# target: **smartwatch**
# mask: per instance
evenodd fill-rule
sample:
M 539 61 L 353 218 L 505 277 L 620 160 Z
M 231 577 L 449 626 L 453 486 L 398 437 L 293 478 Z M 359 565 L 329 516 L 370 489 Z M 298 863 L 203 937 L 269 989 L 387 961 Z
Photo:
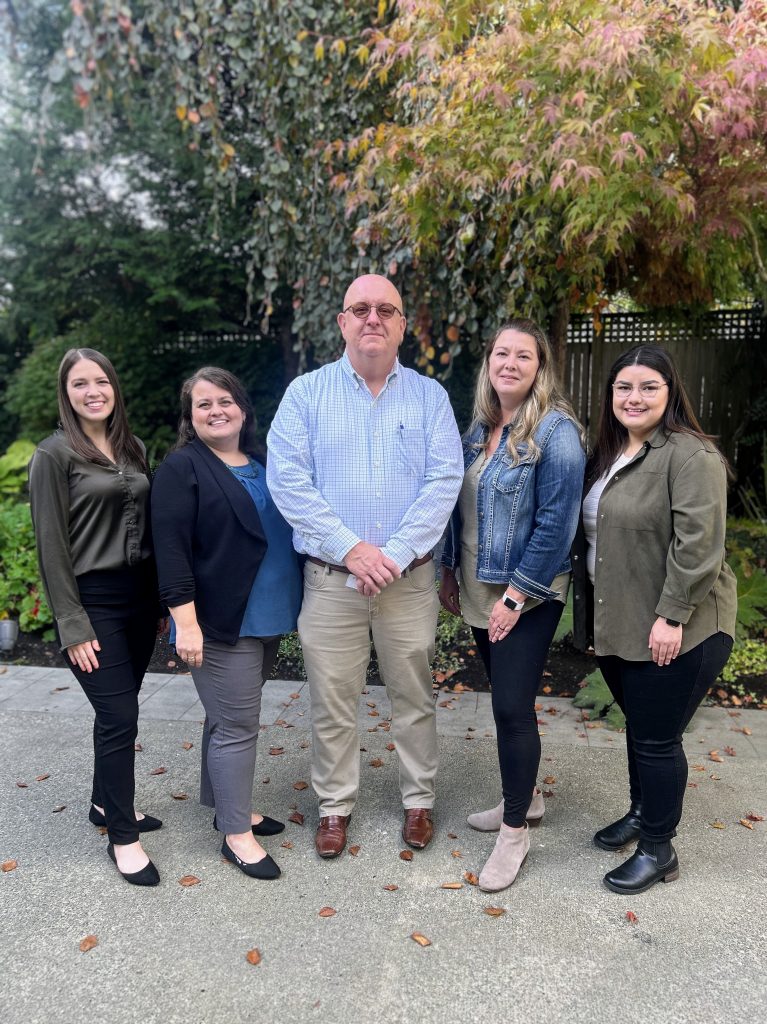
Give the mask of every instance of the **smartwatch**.
M 678 627 L 682 624 L 680 622 L 669 618 L 665 618 L 666 624 L 674 628 Z
M 518 601 L 510 597 L 508 594 L 504 593 L 503 598 L 502 598 L 504 606 L 515 612 L 522 612 L 526 601 Z

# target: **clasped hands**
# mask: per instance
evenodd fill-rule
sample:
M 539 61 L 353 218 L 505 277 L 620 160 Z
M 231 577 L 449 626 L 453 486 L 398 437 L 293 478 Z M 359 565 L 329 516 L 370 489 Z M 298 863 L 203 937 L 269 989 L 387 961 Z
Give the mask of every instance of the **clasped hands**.
M 362 541 L 353 546 L 342 561 L 351 574 L 356 577 L 356 587 L 359 593 L 369 597 L 377 594 L 401 575 L 401 571 L 397 564 L 379 548 L 372 544 Z

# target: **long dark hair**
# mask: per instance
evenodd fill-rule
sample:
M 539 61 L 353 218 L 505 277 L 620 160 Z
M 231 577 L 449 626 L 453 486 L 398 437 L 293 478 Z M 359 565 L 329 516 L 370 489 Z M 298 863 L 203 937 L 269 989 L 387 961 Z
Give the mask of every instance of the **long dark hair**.
M 613 385 L 620 371 L 629 366 L 641 365 L 660 374 L 668 387 L 668 401 L 660 426 L 667 434 L 676 433 L 692 434 L 715 448 L 714 438 L 704 432 L 698 420 L 672 358 L 668 352 L 659 346 L 651 344 L 641 344 L 633 347 L 616 359 L 609 372 L 604 391 L 597 437 L 586 474 L 592 478 L 599 478 L 609 469 L 624 447 L 629 432 L 617 419 L 613 411 Z
M 73 367 L 80 360 L 89 360 L 98 365 L 108 380 L 114 392 L 114 408 L 107 420 L 106 433 L 117 464 L 127 464 L 144 472 L 148 472 L 148 465 L 143 448 L 130 430 L 123 398 L 117 374 L 110 360 L 99 351 L 89 348 L 72 348 L 65 353 L 59 366 L 57 382 L 57 392 L 60 426 L 70 447 L 80 456 L 99 465 L 110 466 L 110 461 L 94 444 L 83 430 L 78 416 L 74 410 L 67 393 L 67 381 Z
M 180 395 L 181 411 L 178 428 L 178 435 L 174 450 L 182 448 L 194 440 L 197 436 L 192 424 L 192 390 L 197 383 L 205 381 L 229 393 L 244 415 L 245 419 L 239 435 L 239 446 L 241 450 L 253 454 L 259 454 L 255 434 L 255 416 L 248 394 L 240 380 L 231 372 L 215 366 L 207 366 L 199 369 L 182 384 Z

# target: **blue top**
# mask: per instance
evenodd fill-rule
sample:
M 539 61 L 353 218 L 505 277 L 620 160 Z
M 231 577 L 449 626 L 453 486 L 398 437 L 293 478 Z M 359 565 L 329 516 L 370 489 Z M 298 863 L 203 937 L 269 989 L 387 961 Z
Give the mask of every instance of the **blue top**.
M 460 438 L 448 397 L 441 384 L 395 362 L 380 393 L 374 397 L 345 354 L 339 360 L 296 378 L 288 387 L 272 423 L 267 440 L 269 455 L 267 474 L 269 488 L 277 506 L 294 528 L 294 545 L 298 551 L 338 565 L 360 540 L 375 545 L 404 570 L 411 561 L 431 551 L 439 540 L 459 493 L 463 470 Z
M 298 559 L 293 548 L 291 528 L 277 509 L 268 490 L 263 467 L 251 458 L 247 466 L 228 466 L 234 477 L 239 480 L 256 505 L 267 541 L 267 549 L 251 589 L 240 630 L 240 636 L 268 637 L 286 633 L 296 630 L 297 618 L 301 604 L 303 587 Z

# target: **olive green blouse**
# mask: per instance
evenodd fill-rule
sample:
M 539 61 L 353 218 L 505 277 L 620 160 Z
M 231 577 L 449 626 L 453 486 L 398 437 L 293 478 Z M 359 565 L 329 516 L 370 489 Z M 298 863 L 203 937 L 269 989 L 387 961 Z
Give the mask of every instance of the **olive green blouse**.
M 58 431 L 39 444 L 29 468 L 30 501 L 41 575 L 47 598 L 56 622 L 62 648 L 97 638 L 80 598 L 75 577 L 93 570 L 112 570 L 135 565 L 151 556 L 148 509 L 150 482 L 145 472 L 128 465 L 98 465 L 76 454 L 69 446 L 62 431 Z

